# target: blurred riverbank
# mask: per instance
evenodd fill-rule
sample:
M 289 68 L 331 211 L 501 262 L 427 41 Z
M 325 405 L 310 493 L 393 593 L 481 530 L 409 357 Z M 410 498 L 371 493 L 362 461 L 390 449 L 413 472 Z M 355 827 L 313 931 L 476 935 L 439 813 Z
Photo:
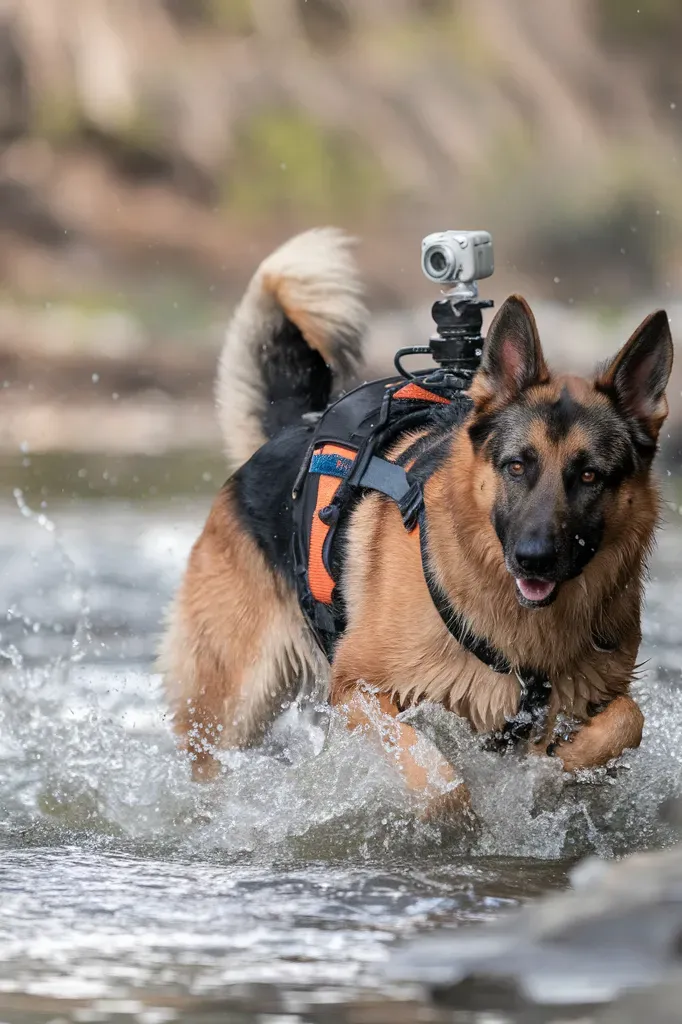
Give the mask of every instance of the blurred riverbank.
M 31 307 L 0 303 L 0 382 L 3 410 L 0 422 L 0 454 L 68 452 L 79 454 L 148 455 L 197 452 L 219 453 L 220 441 L 213 405 L 213 383 L 217 358 L 229 310 L 209 303 L 194 317 L 183 311 L 173 323 L 173 301 L 169 309 L 150 317 L 121 307 L 86 311 L 70 305 Z M 618 312 L 532 300 L 545 350 L 553 366 L 589 374 L 596 364 L 615 352 L 645 315 L 664 301 L 659 297 L 625 306 Z M 429 304 L 414 309 L 375 314 L 367 341 L 365 379 L 393 373 L 393 354 L 399 347 L 425 343 L 433 328 Z M 677 360 L 668 394 L 671 412 L 662 443 L 666 460 L 674 460 L 682 443 L 682 360 Z M 674 338 L 682 321 L 682 302 L 667 302 Z
M 485 227 L 496 235 L 501 289 L 530 277 L 541 297 L 583 303 L 597 292 L 610 304 L 682 283 L 680 167 L 682 151 L 679 43 L 682 18 L 677 0 L 523 0 L 126 0 L 4 0 L 0 7 L 0 283 L 12 293 L 38 301 L 120 293 L 142 296 L 172 282 L 182 291 L 211 286 L 224 298 L 240 289 L 258 257 L 285 235 L 330 219 L 366 237 L 361 267 L 379 306 L 410 306 L 429 294 L 418 274 L 404 274 L 415 263 L 420 235 L 445 227 Z
M 428 338 L 433 290 L 419 272 L 419 240 L 430 231 L 450 227 L 487 228 L 495 238 L 496 273 L 482 291 L 498 302 L 518 290 L 539 307 L 543 340 L 551 356 L 585 370 L 617 348 L 651 307 L 668 307 L 675 332 L 682 295 L 682 203 L 678 180 L 682 157 L 682 76 L 678 45 L 682 16 L 676 0 L 570 0 L 210 0 L 4 0 L 0 5 L 0 381 L 4 414 L 0 419 L 0 451 L 156 453 L 220 448 L 211 403 L 214 366 L 225 321 L 260 259 L 289 236 L 315 224 L 334 223 L 361 237 L 358 259 L 374 319 L 366 375 L 390 373 L 395 348 Z M 682 379 L 676 371 L 671 393 L 671 435 L 679 431 Z

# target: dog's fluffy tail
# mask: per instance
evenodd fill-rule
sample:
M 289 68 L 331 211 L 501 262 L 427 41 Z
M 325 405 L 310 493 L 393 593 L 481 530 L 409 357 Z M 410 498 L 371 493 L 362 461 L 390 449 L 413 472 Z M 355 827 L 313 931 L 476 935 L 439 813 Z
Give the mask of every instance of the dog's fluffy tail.
M 324 410 L 334 389 L 346 386 L 360 367 L 367 314 L 363 303 L 357 269 L 350 253 L 351 240 L 340 229 L 314 229 L 293 238 L 264 260 L 256 272 L 229 325 L 219 364 L 216 394 L 219 419 L 227 455 L 233 469 L 244 463 L 264 442 L 285 426 L 302 422 L 302 416 Z

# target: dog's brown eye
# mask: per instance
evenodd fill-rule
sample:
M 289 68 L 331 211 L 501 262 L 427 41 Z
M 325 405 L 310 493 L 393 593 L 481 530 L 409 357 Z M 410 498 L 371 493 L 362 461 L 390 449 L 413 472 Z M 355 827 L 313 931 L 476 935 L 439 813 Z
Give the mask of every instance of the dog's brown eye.
M 591 470 L 584 470 L 581 475 L 581 479 L 582 483 L 586 484 L 590 484 L 594 483 L 596 479 L 596 475 L 595 471 Z
M 520 477 L 524 474 L 525 470 L 524 464 L 520 461 L 515 461 L 508 464 L 508 471 L 512 477 Z

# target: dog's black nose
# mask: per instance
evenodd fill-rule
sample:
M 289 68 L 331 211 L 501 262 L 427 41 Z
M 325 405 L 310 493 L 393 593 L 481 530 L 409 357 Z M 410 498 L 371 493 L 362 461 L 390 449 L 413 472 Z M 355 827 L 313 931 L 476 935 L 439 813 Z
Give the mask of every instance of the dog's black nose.
M 532 532 L 521 537 L 517 543 L 515 550 L 515 559 L 520 568 L 532 575 L 542 576 L 552 572 L 556 564 L 556 548 L 553 536 L 548 533 Z

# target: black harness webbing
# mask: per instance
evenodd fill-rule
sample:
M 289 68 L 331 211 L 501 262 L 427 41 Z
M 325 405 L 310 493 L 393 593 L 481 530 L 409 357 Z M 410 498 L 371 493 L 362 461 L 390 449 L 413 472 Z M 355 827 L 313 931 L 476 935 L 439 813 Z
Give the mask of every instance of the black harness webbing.
M 397 505 L 408 532 L 418 526 L 423 575 L 435 608 L 454 640 L 495 673 L 516 675 L 522 690 L 517 714 L 493 740 L 505 744 L 527 738 L 542 723 L 552 687 L 546 674 L 525 666 L 518 669 L 484 637 L 477 635 L 463 615 L 455 609 L 436 580 L 429 559 L 427 519 L 422 482 L 401 466 L 374 453 L 387 447 L 386 443 L 413 427 L 424 426 L 433 410 L 433 403 L 446 404 L 467 399 L 460 393 L 432 393 L 420 387 L 409 401 L 401 402 L 397 415 L 395 396 L 405 390 L 405 381 L 374 382 L 346 395 L 322 416 L 294 486 L 296 526 L 293 541 L 301 607 L 323 651 L 331 662 L 336 639 L 346 626 L 335 596 L 333 547 L 337 526 L 363 491 L 371 490 L 387 497 Z M 327 531 L 321 547 L 322 565 L 317 569 L 329 578 L 329 601 L 313 597 L 311 554 L 316 516 Z M 321 505 L 319 497 L 322 479 L 332 479 L 330 502 Z
M 423 574 L 433 603 L 449 632 L 465 650 L 474 655 L 489 668 L 499 674 L 515 674 L 520 686 L 520 698 L 517 713 L 512 719 L 507 720 L 503 729 L 489 738 L 487 744 L 488 750 L 506 746 L 511 742 L 525 740 L 534 733 L 539 732 L 544 722 L 551 689 L 551 683 L 547 674 L 525 667 L 515 670 L 506 657 L 492 646 L 487 639 L 474 633 L 464 617 L 454 609 L 447 596 L 436 582 L 429 561 L 425 507 L 419 516 L 420 534 L 420 545 Z
M 427 526 L 425 510 L 423 506 L 419 517 L 420 533 L 420 547 L 423 573 L 432 600 L 444 623 L 453 637 L 470 653 L 474 655 L 489 668 L 500 674 L 513 674 L 514 670 L 507 658 L 493 647 L 486 638 L 475 635 L 462 615 L 455 610 L 444 592 L 436 582 L 429 560 L 427 537 Z

